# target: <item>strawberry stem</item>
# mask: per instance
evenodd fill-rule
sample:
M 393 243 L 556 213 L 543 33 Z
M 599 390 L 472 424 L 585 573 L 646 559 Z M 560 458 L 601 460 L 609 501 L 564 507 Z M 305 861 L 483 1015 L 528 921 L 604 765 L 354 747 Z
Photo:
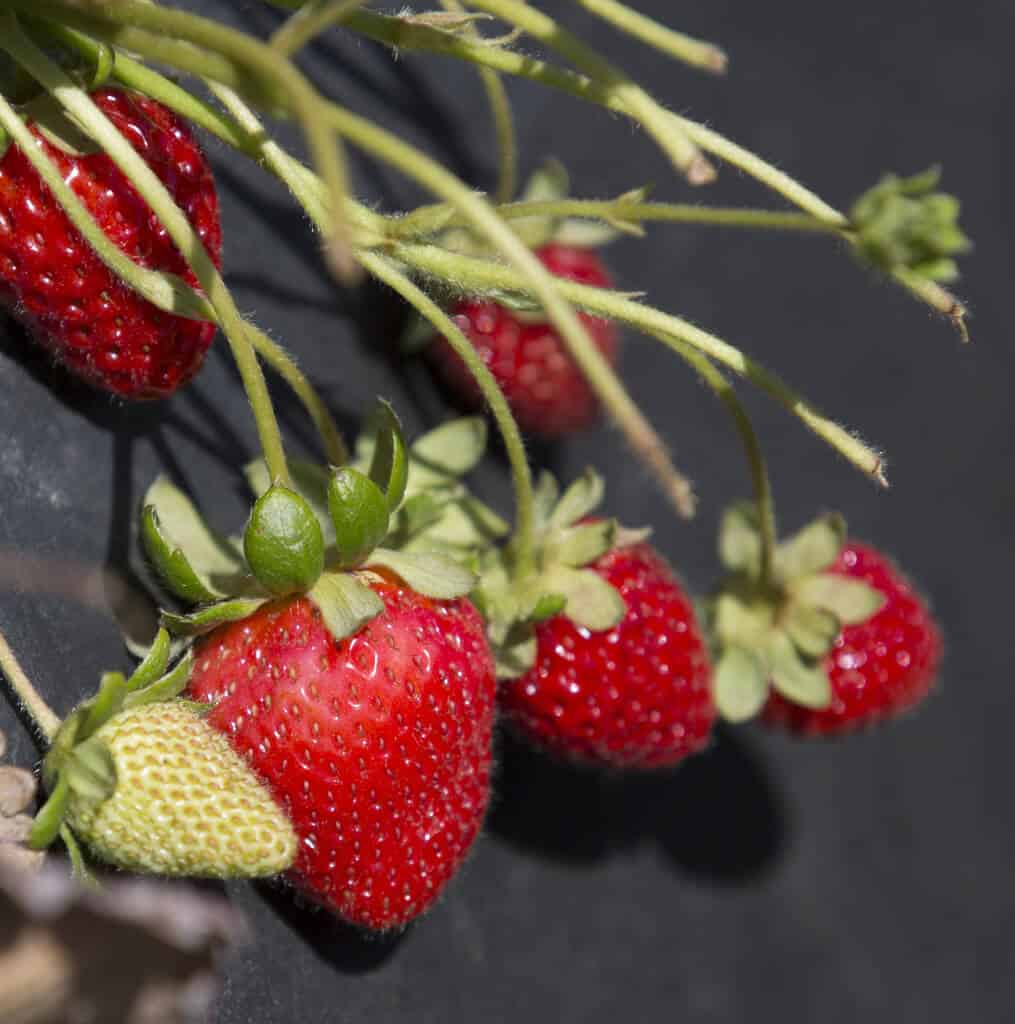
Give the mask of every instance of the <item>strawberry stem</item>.
M 60 726 L 61 720 L 38 692 L 24 671 L 4 635 L 0 630 L 0 668 L 7 680 L 17 699 L 18 704 L 30 721 L 32 726 L 38 737 L 48 745 L 52 740 Z
M 680 318 L 641 304 L 619 293 L 560 279 L 559 287 L 563 295 L 587 311 L 627 323 L 680 352 L 680 343 L 684 342 L 754 383 L 804 422 L 806 426 L 872 479 L 886 487 L 882 457 L 840 426 L 820 413 L 769 370 L 757 363 L 736 347 Z M 523 279 L 509 268 L 487 260 L 481 260 L 442 250 L 435 246 L 403 244 L 395 247 L 395 254 L 406 263 L 461 290 L 481 292 L 485 289 L 496 288 L 527 295 L 532 294 Z
M 533 567 L 534 553 L 534 507 L 532 478 L 520 432 L 503 392 L 486 364 L 456 324 L 439 306 L 393 263 L 374 253 L 361 253 L 360 258 L 367 270 L 394 290 L 408 302 L 441 333 L 468 368 L 488 405 L 503 439 L 511 470 L 516 505 L 513 573 L 522 579 Z
M 634 117 L 667 155 L 676 168 L 694 185 L 707 184 L 715 178 L 714 170 L 680 124 L 672 120 L 668 112 L 644 90 L 606 60 L 546 14 L 517 0 L 470 0 L 471 6 L 488 12 L 522 30 L 586 73 Z
M 312 41 L 317 36 L 334 24 L 343 22 L 355 9 L 363 5 L 366 0 L 325 0 L 325 2 L 307 3 L 297 9 L 270 38 L 269 45 L 281 55 L 290 57 Z
M 611 23 L 623 32 L 667 54 L 692 66 L 716 73 L 724 73 L 728 62 L 725 53 L 713 44 L 701 41 L 669 28 L 614 0 L 577 0 L 578 4 L 602 19 Z

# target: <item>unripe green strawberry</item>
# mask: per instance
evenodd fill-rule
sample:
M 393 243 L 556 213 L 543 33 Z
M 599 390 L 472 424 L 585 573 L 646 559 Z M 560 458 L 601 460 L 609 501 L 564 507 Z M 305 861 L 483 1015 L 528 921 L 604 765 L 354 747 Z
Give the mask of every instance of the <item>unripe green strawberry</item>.
M 290 868 L 297 851 L 297 837 L 284 813 L 223 736 L 209 726 L 191 704 L 173 701 L 140 705 L 121 712 L 104 724 L 87 743 L 106 747 L 115 766 L 116 784 L 112 795 L 96 801 L 84 787 L 72 788 L 65 821 L 96 857 L 123 869 L 174 876 L 231 878 L 275 876 Z

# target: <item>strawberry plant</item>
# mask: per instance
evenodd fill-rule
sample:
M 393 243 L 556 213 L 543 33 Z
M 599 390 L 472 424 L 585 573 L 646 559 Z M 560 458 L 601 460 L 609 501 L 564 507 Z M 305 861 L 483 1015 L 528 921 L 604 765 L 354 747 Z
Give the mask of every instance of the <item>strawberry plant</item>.
M 159 478 L 146 494 L 139 531 L 166 600 L 157 634 L 133 674 L 106 673 L 97 694 L 58 720 L 1 645 L 0 663 L 46 749 L 41 778 L 48 795 L 29 837 L 37 850 L 62 839 L 81 874 L 89 859 L 140 872 L 225 878 L 285 877 L 313 900 L 351 923 L 378 931 L 400 928 L 434 904 L 473 847 L 491 797 L 495 708 L 518 734 L 556 756 L 612 769 L 646 770 L 675 764 L 707 747 L 716 721 L 760 720 L 808 736 L 842 733 L 908 710 L 930 691 L 940 655 L 939 632 L 923 600 L 878 551 L 847 540 L 841 516 L 828 515 L 780 544 L 762 446 L 729 377 L 755 385 L 871 480 L 885 486 L 884 457 L 733 343 L 614 286 L 597 249 L 619 233 L 639 237 L 651 224 L 684 223 L 825 235 L 965 332 L 965 309 L 947 288 L 967 240 L 957 225 L 958 201 L 937 190 L 938 172 L 881 179 L 843 213 L 782 171 L 713 130 L 669 110 L 537 4 L 511 0 L 446 0 L 441 10 L 379 14 L 368 2 L 272 2 L 288 14 L 268 40 L 168 5 L 137 0 L 11 0 L 0 13 L 0 44 L 10 72 L 0 93 L 0 295 L 36 338 L 71 370 L 122 399 L 164 398 L 195 376 L 218 328 L 234 360 L 257 428 L 263 457 L 246 469 L 253 501 L 242 535 L 219 536 L 183 492 Z M 225 282 L 215 187 L 196 140 L 203 131 L 282 182 L 318 236 L 325 265 L 344 289 L 372 276 L 411 307 L 430 360 L 464 406 L 490 412 L 507 456 L 515 496 L 510 522 L 478 499 L 462 480 L 483 455 L 487 427 L 480 417 L 443 424 L 407 445 L 395 413 L 383 403 L 350 450 L 325 401 L 282 346 L 242 315 Z M 531 469 L 524 436 L 564 437 L 608 416 L 683 518 L 695 513 L 695 490 L 626 386 L 617 358 L 621 330 L 637 331 L 668 349 L 727 409 L 745 450 L 754 496 L 723 516 L 718 551 L 727 576 L 698 607 L 646 527 L 600 516 L 605 484 L 594 470 L 563 486 Z M 299 50 L 331 31 L 473 63 L 489 96 L 499 155 L 498 189 L 485 196 L 389 129 L 322 93 L 300 69 Z M 503 79 L 513 75 L 565 93 L 638 124 L 689 186 L 710 185 L 723 162 L 758 182 L 791 208 L 748 208 L 654 202 L 640 180 L 614 199 L 575 197 L 561 168 L 551 162 L 516 196 L 517 146 Z M 578 0 L 579 6 L 677 59 L 713 74 L 726 69 L 723 53 L 608 0 Z M 344 153 L 349 145 L 407 176 L 435 199 L 412 210 L 383 212 L 355 199 Z M 266 365 L 294 391 L 320 436 L 323 464 L 290 461 L 262 369 Z M 305 164 L 276 141 L 266 120 L 295 120 L 310 158 Z

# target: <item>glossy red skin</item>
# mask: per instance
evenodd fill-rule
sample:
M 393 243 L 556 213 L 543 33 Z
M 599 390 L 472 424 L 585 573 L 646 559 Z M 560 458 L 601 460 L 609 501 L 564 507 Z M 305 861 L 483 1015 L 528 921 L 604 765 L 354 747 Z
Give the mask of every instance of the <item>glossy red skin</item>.
M 75 229 L 21 151 L 12 145 L 0 162 L 0 300 L 61 363 L 93 385 L 126 399 L 165 398 L 196 374 L 214 337 L 216 326 L 167 314 L 119 282 Z M 217 265 L 221 264 L 221 235 L 217 194 L 209 166 L 184 123 L 160 103 L 120 89 L 104 88 L 92 94 L 92 99 L 142 155 L 187 216 Z M 45 142 L 45 151 L 59 167 L 64 178 L 107 235 L 133 261 L 145 267 L 175 273 L 194 286 L 197 282 L 163 228 L 110 158 L 101 152 L 77 157 Z
M 833 701 L 828 709 L 817 711 L 795 705 L 773 692 L 761 714 L 763 721 L 802 735 L 832 735 L 850 732 L 904 712 L 922 700 L 933 686 L 942 651 L 941 637 L 925 603 L 891 561 L 872 547 L 849 541 L 830 572 L 862 580 L 886 596 L 886 605 L 864 624 L 843 627 L 824 663 L 833 689 Z
M 566 349 L 556 329 L 544 322 L 529 322 L 495 301 L 460 301 L 450 312 L 498 381 L 522 430 L 542 437 L 558 437 L 586 428 L 595 420 L 600 404 Z M 597 287 L 611 287 L 610 279 L 595 251 L 550 243 L 535 252 L 549 270 L 557 276 Z M 467 410 L 481 409 L 484 401 L 468 369 L 444 338 L 438 338 L 428 349 L 429 356 L 449 388 Z M 617 360 L 617 332 L 612 322 L 585 314 L 578 315 L 596 346 L 612 365 Z
M 315 607 L 306 597 L 271 603 L 241 622 L 222 626 L 197 646 L 189 696 L 215 705 L 207 718 L 246 759 L 285 809 L 301 841 L 291 876 L 299 887 L 349 921 L 374 930 L 397 929 L 429 907 L 462 862 L 480 828 L 488 803 L 496 687 L 492 660 L 480 616 L 468 600 L 434 601 L 390 580 L 370 585 L 384 600 L 385 610 L 353 636 L 337 643 L 325 628 Z
M 612 551 L 590 567 L 620 591 L 629 609 L 616 628 L 595 634 L 559 614 L 537 627 L 537 662 L 525 676 L 502 684 L 500 704 L 515 728 L 528 739 L 558 756 L 620 768 L 645 769 L 671 765 L 706 746 L 716 715 L 711 688 L 711 666 L 691 602 L 665 560 L 645 542 Z

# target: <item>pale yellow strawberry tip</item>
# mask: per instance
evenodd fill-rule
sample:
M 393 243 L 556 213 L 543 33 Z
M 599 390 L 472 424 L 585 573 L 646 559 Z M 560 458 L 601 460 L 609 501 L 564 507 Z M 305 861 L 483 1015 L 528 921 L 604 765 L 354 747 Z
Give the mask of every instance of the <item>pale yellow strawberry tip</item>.
M 271 877 L 287 870 L 296 856 L 298 840 L 287 818 L 241 757 L 234 752 L 224 737 L 206 724 L 194 707 L 178 701 L 142 705 L 119 713 L 94 734 L 108 748 L 116 768 L 116 786 L 111 796 L 98 802 L 72 792 L 65 821 L 98 859 L 127 870 L 173 876 L 228 878 Z

